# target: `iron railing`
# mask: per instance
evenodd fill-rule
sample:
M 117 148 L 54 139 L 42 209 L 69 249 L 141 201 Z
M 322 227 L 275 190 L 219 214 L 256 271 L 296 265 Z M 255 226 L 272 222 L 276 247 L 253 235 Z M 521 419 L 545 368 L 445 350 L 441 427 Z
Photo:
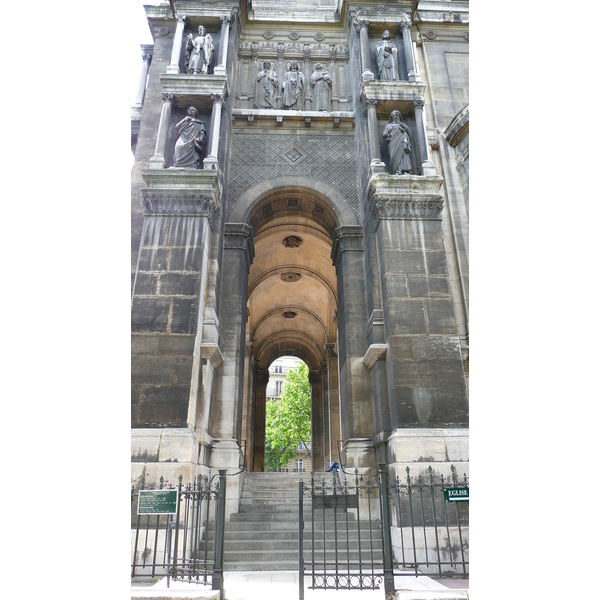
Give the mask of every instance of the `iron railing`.
M 214 589 L 223 590 L 223 550 L 226 484 L 225 470 L 219 470 L 218 481 L 214 482 L 216 475 L 209 480 L 197 478 L 184 486 L 181 475 L 177 486 L 166 485 L 162 476 L 158 490 L 177 490 L 177 498 L 174 512 L 170 514 L 139 514 L 137 509 L 140 491 L 153 490 L 153 486 L 145 487 L 143 477 L 139 489 L 132 486 L 131 492 L 132 514 L 132 552 L 131 577 L 167 577 L 167 586 L 171 578 L 209 585 Z M 208 528 L 214 528 L 214 544 L 209 543 Z
M 427 476 L 412 477 L 407 466 L 406 481 L 388 481 L 386 465 L 380 464 L 377 476 L 355 472 L 352 477 L 342 466 L 343 480 L 333 471 L 331 481 L 315 480 L 314 471 L 308 483 L 299 482 L 299 599 L 304 599 L 304 576 L 310 577 L 309 589 L 378 589 L 383 581 L 386 597 L 395 590 L 394 577 L 428 575 L 468 577 L 468 492 L 469 484 L 466 473 L 460 481 L 452 465 L 450 480 L 434 473 L 432 467 L 428 467 Z M 306 515 L 304 509 L 305 499 L 310 501 Z M 305 554 L 305 533 L 308 550 Z M 304 530 L 310 526 L 310 533 Z

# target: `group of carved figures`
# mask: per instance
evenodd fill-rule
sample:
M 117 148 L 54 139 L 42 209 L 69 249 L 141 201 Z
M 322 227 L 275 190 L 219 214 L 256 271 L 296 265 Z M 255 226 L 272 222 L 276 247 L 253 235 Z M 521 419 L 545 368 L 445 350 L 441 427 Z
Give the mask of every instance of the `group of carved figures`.
M 281 83 L 270 61 L 264 61 L 257 77 L 259 92 L 254 105 L 259 108 L 277 109 L 280 101 L 284 110 L 303 110 L 306 80 L 296 61 L 291 61 Z M 199 119 L 197 108 L 190 107 L 185 118 L 175 125 L 178 136 L 175 146 L 172 165 L 176 168 L 200 168 L 206 137 L 205 123 Z M 395 174 L 412 173 L 412 148 L 409 127 L 403 122 L 399 111 L 395 110 L 391 114 L 388 123 L 383 130 L 383 138 L 387 143 L 390 162 L 390 173 Z M 206 33 L 205 27 L 199 26 L 197 38 L 189 33 L 186 46 L 185 72 L 189 74 L 207 74 L 212 65 L 214 45 L 211 35 Z M 375 51 L 378 75 L 381 81 L 399 81 L 398 50 L 391 41 L 389 31 L 384 31 Z M 312 89 L 312 108 L 316 111 L 330 111 L 332 78 L 321 62 L 317 63 L 308 83 Z
M 264 61 L 257 77 L 259 88 L 258 95 L 255 101 L 255 108 L 278 109 L 280 100 L 283 109 L 290 110 L 303 110 L 303 105 L 306 87 L 306 78 L 300 70 L 296 61 L 291 61 L 281 83 L 270 61 Z M 316 111 L 331 111 L 331 93 L 332 79 L 330 74 L 324 67 L 322 63 L 317 63 L 308 82 L 312 90 L 312 109 Z

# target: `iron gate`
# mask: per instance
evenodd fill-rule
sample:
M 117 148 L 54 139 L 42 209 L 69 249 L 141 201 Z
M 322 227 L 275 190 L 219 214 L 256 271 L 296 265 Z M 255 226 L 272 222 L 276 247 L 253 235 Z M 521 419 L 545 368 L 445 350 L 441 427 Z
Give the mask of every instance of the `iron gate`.
M 168 586 L 170 578 L 204 584 L 212 584 L 212 589 L 223 590 L 223 551 L 226 481 L 225 470 L 219 470 L 218 481 L 214 482 L 216 475 L 209 480 L 195 479 L 184 486 L 180 475 L 178 486 L 165 486 L 162 476 L 158 490 L 177 492 L 175 501 L 160 514 L 139 514 L 140 496 L 149 491 L 154 491 L 153 487 L 145 488 L 143 477 L 139 489 L 131 489 L 132 515 L 132 565 L 131 577 L 149 577 L 166 576 Z M 209 542 L 209 528 L 214 528 L 214 543 Z
M 385 464 L 380 464 L 378 475 L 360 475 L 356 469 L 353 475 L 344 471 L 342 480 L 335 471 L 329 480 L 324 477 L 316 481 L 313 471 L 309 483 L 299 482 L 299 599 L 304 600 L 304 576 L 310 577 L 309 589 L 380 589 L 382 582 L 387 596 L 395 591 L 394 576 L 438 575 L 467 577 L 468 571 L 468 478 L 459 482 L 453 465 L 451 480 L 434 476 L 432 467 L 428 467 L 428 477 L 411 478 L 408 466 L 405 483 L 398 478 L 389 483 Z

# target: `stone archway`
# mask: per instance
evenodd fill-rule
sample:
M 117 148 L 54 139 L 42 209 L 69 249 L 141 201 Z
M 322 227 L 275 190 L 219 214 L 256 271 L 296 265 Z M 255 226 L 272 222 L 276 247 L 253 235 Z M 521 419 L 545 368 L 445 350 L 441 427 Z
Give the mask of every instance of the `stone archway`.
M 227 464 L 227 452 L 232 462 L 236 446 L 245 442 L 248 468 L 262 471 L 264 451 L 264 406 L 269 363 L 278 356 L 291 355 L 302 358 L 310 368 L 313 417 L 313 464 L 318 471 L 337 458 L 337 440 L 360 442 L 360 455 L 373 434 L 373 414 L 363 357 L 365 353 L 364 325 L 367 321 L 364 262 L 362 254 L 362 228 L 345 199 L 331 185 L 308 178 L 286 176 L 263 182 L 246 191 L 231 209 L 225 228 L 220 300 L 220 325 L 223 362 L 216 384 L 210 435 L 213 440 L 213 464 Z
M 246 367 L 248 375 L 245 379 L 242 439 L 246 439 L 247 463 L 250 470 L 261 471 L 264 467 L 264 423 L 269 364 L 278 357 L 286 355 L 296 356 L 304 361 L 310 369 L 312 429 L 312 457 L 314 470 L 321 470 L 330 463 L 339 433 L 339 399 L 336 385 L 329 387 L 328 367 L 334 369 L 337 383 L 337 362 L 332 364 L 333 357 L 327 357 L 337 340 L 337 279 L 331 256 L 336 221 L 335 214 L 320 195 L 297 188 L 288 187 L 276 189 L 256 200 L 246 217 L 253 229 L 254 259 L 248 278 L 246 341 L 247 346 Z

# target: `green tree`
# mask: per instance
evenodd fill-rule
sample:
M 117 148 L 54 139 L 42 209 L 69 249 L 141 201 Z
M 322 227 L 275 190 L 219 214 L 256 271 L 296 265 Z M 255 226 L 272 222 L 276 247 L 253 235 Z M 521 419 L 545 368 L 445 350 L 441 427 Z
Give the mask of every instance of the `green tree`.
M 311 412 L 310 385 L 308 377 L 308 368 L 305 363 L 300 363 L 299 368 L 288 371 L 284 382 L 280 400 L 267 402 L 266 406 L 265 433 L 265 471 L 271 471 L 285 467 L 294 455 L 296 446 L 301 442 L 308 449 L 307 445 L 311 440 Z

